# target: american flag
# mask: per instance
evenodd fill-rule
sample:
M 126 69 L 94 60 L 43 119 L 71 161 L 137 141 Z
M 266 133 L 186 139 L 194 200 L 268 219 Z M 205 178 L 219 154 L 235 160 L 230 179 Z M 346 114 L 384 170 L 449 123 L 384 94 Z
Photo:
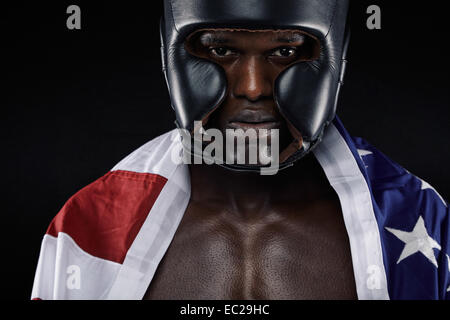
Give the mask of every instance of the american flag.
M 190 196 L 190 183 L 187 165 L 173 162 L 170 157 L 181 149 L 179 134 L 174 130 L 154 139 L 133 152 L 102 177 L 81 190 L 70 199 L 52 221 L 43 239 L 31 299 L 142 299 L 174 235 L 188 204 Z M 325 132 L 323 140 L 315 150 L 314 154 L 339 198 L 349 240 L 358 299 L 450 299 L 450 218 L 448 204 L 433 187 L 389 159 L 363 139 L 351 137 L 337 117 Z

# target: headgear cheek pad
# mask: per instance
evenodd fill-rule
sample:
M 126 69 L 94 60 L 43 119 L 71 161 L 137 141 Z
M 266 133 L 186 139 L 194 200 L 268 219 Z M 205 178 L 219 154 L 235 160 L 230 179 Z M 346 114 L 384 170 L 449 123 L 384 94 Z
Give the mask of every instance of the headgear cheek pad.
M 280 169 L 292 164 L 314 148 L 321 139 L 324 129 L 333 119 L 335 115 L 337 100 L 345 68 L 345 57 L 349 34 L 346 26 L 349 1 L 344 0 L 164 0 L 164 16 L 161 22 L 161 33 L 163 69 L 169 90 L 172 106 L 175 110 L 177 126 L 192 132 L 194 121 L 204 120 L 224 101 L 227 90 L 227 80 L 223 69 L 213 62 L 193 55 L 186 50 L 185 39 L 193 32 L 200 29 L 223 28 L 260 30 L 267 29 L 279 30 L 286 29 L 295 29 L 308 33 L 320 42 L 320 54 L 317 60 L 299 62 L 285 69 L 277 78 L 274 85 L 274 98 L 280 112 L 285 118 L 302 136 L 303 145 L 280 165 Z M 228 166 L 232 168 L 245 170 L 246 166 Z

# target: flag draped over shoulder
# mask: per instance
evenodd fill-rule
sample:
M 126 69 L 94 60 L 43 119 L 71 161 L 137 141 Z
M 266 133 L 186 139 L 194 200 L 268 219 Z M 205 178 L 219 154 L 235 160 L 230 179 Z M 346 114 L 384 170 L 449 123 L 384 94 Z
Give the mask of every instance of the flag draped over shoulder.
M 173 155 L 180 152 L 182 148 L 178 132 L 174 130 L 149 142 L 129 155 L 104 176 L 87 186 L 70 198 L 51 223 L 43 239 L 31 299 L 142 299 L 174 235 L 189 202 L 190 194 L 190 179 L 187 165 L 173 161 Z M 339 198 L 349 239 L 358 299 L 450 299 L 450 216 L 447 202 L 427 183 L 396 164 L 361 138 L 354 138 L 349 135 L 337 117 L 325 134 L 322 142 L 313 152 Z

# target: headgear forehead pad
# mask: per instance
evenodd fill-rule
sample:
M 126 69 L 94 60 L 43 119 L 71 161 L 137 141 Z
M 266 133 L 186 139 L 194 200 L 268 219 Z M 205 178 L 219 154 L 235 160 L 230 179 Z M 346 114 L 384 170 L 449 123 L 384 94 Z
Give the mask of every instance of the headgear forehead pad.
M 161 22 L 161 33 L 163 69 L 169 90 L 172 106 L 175 110 L 177 126 L 192 132 L 194 121 L 204 120 L 224 100 L 227 90 L 227 82 L 224 71 L 220 66 L 211 61 L 190 54 L 183 43 L 191 33 L 200 29 L 222 28 L 251 29 L 259 30 L 264 29 L 296 29 L 309 33 L 320 42 L 320 54 L 317 60 L 296 63 L 284 70 L 275 81 L 273 90 L 274 98 L 280 112 L 302 136 L 304 145 L 284 162 L 280 164 L 280 169 L 291 164 L 313 149 L 320 141 L 326 126 L 334 119 L 337 101 L 345 69 L 345 58 L 349 35 L 346 23 L 349 0 L 164 0 L 164 16 Z

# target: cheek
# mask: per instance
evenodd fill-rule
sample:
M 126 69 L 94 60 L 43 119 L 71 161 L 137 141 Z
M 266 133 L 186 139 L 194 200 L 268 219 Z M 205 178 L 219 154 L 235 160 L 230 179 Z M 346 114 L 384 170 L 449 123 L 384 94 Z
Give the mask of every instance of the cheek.
M 222 124 L 226 122 L 227 120 L 233 113 L 236 108 L 235 107 L 234 98 L 229 93 L 226 98 L 222 103 L 217 109 L 215 113 L 216 113 L 216 117 L 218 121 Z
M 236 82 L 242 75 L 244 71 L 242 67 L 242 64 L 239 63 L 239 61 L 234 61 L 234 62 L 218 64 L 223 68 L 224 72 L 227 80 L 228 88 L 227 94 L 229 95 L 230 92 L 232 87 L 234 86 Z
M 232 115 L 236 107 L 237 99 L 233 94 L 233 89 L 236 84 L 237 79 L 239 79 L 239 75 L 242 74 L 242 69 L 240 72 L 237 63 L 230 63 L 226 64 L 220 64 L 224 70 L 226 76 L 227 82 L 227 86 L 226 97 L 219 107 L 218 107 L 214 113 L 216 113 L 216 118 L 221 122 L 225 122 L 228 117 Z
M 272 80 L 272 84 L 273 86 L 276 80 L 283 71 L 289 68 L 292 64 L 288 65 L 274 63 L 270 63 L 271 68 L 270 69 L 270 76 Z

